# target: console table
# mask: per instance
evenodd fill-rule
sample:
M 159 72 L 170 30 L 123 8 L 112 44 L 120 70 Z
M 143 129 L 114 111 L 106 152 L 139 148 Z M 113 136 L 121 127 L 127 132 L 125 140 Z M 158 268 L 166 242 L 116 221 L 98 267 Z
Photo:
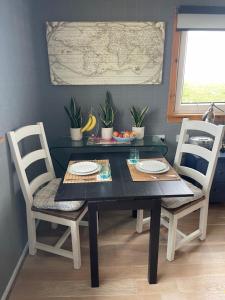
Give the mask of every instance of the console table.
M 65 171 L 67 166 L 67 162 L 69 157 L 72 153 L 104 153 L 109 152 L 107 153 L 118 152 L 129 152 L 131 148 L 136 148 L 140 151 L 158 153 L 165 156 L 168 150 L 167 144 L 162 139 L 157 136 L 151 135 L 153 136 L 145 136 L 144 139 L 140 140 L 135 139 L 135 140 L 129 143 L 105 144 L 88 144 L 88 138 L 84 137 L 82 141 L 74 141 L 69 137 L 62 137 L 55 140 L 50 144 L 50 152 L 54 161 L 55 161 L 61 170 Z

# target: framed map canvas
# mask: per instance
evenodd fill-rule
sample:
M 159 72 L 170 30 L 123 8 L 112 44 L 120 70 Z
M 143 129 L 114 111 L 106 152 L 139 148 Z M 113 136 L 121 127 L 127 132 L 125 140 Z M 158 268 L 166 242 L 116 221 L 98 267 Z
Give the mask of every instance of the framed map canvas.
M 162 78 L 163 56 L 164 48 L 165 26 L 164 22 L 47 22 L 47 37 L 49 61 L 51 81 L 54 85 L 84 85 L 113 84 L 157 84 L 161 83 Z

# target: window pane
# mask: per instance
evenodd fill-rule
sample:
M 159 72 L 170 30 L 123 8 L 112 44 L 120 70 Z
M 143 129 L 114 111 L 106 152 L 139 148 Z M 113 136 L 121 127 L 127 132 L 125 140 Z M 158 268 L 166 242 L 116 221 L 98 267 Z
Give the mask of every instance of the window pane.
M 183 89 L 181 103 L 202 103 L 221 102 L 225 102 L 225 31 L 189 31 L 187 35 L 186 54 L 184 68 Z

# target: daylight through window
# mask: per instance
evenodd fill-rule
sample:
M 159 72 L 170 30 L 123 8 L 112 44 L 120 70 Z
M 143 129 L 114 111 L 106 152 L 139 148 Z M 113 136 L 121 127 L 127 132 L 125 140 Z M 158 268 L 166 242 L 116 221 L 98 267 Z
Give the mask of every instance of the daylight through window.
M 193 108 L 193 104 L 195 104 L 197 110 L 201 111 L 204 110 L 204 106 L 212 102 L 216 102 L 225 105 L 225 31 L 184 31 L 181 37 L 180 56 L 177 82 L 176 101 L 176 111 L 191 111 Z

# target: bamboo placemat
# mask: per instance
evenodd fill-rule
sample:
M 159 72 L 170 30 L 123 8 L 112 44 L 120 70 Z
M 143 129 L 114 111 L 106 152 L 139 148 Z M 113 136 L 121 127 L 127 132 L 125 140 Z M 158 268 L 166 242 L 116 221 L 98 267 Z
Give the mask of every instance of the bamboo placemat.
M 103 182 L 107 182 L 112 181 L 112 177 L 111 176 L 107 179 L 101 179 L 98 172 L 90 175 L 82 176 L 70 174 L 68 171 L 69 166 L 74 163 L 79 161 L 71 161 L 70 161 L 68 165 L 67 171 L 64 177 L 63 183 L 65 184 L 76 183 L 84 183 Z M 104 164 L 108 162 L 109 164 L 109 160 L 88 160 L 95 162 L 99 164 Z M 80 161 L 82 160 L 78 160 Z
M 154 174 L 144 173 L 137 170 L 133 164 L 129 163 L 129 160 L 127 160 L 127 164 L 133 181 L 171 181 L 178 180 L 182 179 L 180 177 L 174 169 L 173 169 L 165 158 L 153 158 L 149 159 L 141 159 L 141 161 L 144 160 L 157 160 L 165 163 L 169 165 L 170 169 L 165 173 L 161 174 Z

